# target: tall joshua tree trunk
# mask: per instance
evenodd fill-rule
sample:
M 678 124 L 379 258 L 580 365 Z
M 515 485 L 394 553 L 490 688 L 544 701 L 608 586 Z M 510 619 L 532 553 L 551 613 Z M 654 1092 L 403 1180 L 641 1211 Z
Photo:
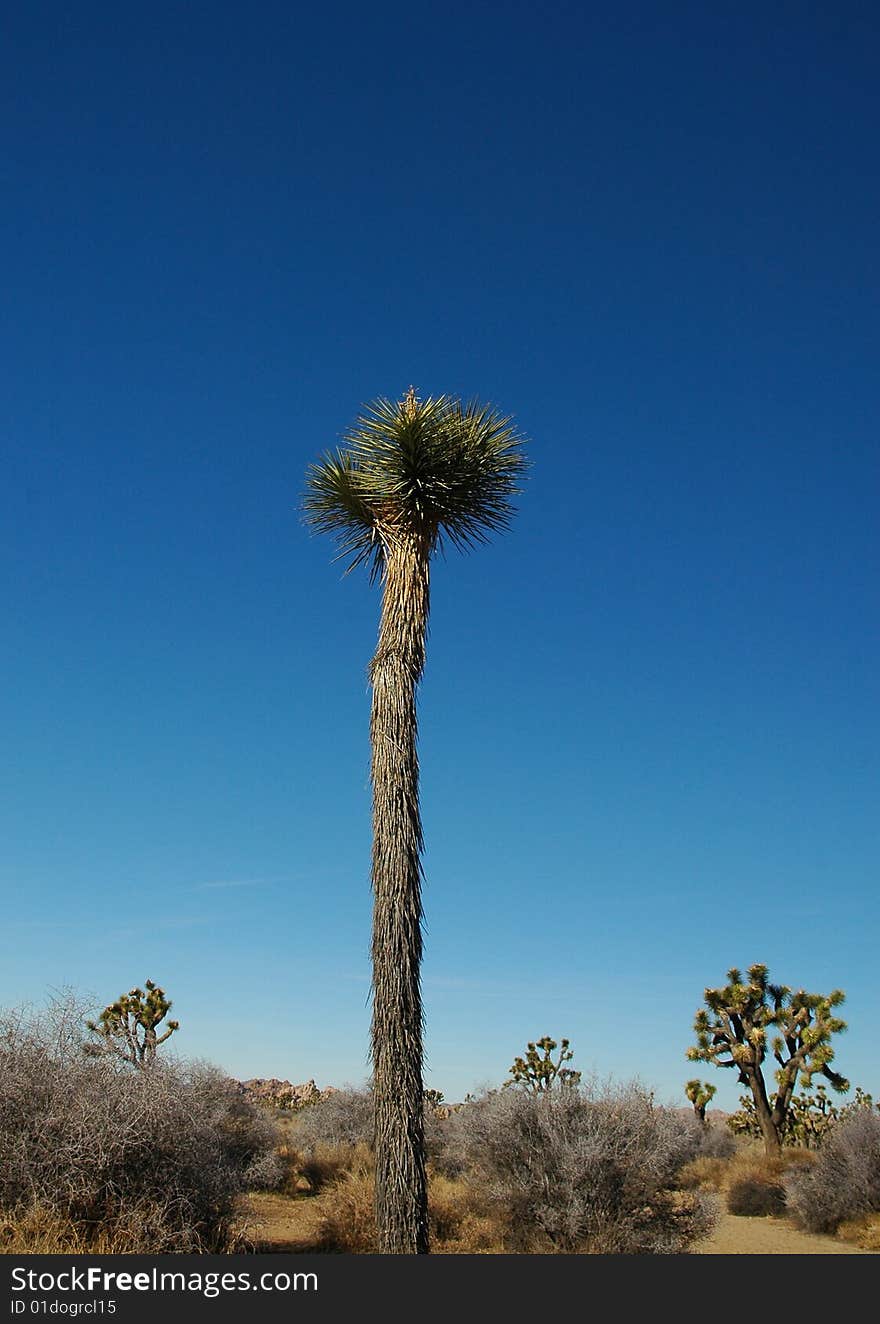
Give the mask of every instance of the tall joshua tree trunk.
M 416 693 L 424 665 L 429 602 L 430 556 L 448 543 L 464 551 L 507 527 L 518 482 L 527 467 L 522 438 L 511 420 L 475 400 L 467 403 L 445 396 L 420 400 L 412 387 L 402 401 L 375 400 L 345 435 L 343 447 L 309 468 L 304 508 L 311 527 L 335 535 L 350 569 L 365 563 L 384 589 L 378 643 L 370 669 L 373 814 L 373 1009 L 371 1051 L 374 1075 L 377 1226 L 380 1252 L 398 1254 L 428 1251 L 427 1207 L 423 1125 L 421 958 L 422 831 L 419 808 Z
M 778 1157 L 781 1152 L 781 1118 L 778 1124 L 769 1100 L 763 1076 L 760 1071 L 751 1070 L 745 1073 L 755 1104 L 755 1111 L 764 1144 L 766 1157 L 770 1159 Z
M 376 1215 L 382 1253 L 428 1253 L 427 1194 L 423 1136 L 422 1034 L 423 1016 L 420 981 L 422 947 L 421 856 L 423 841 L 419 804 L 416 691 L 424 667 L 429 601 L 429 541 L 421 534 L 395 529 L 385 536 L 382 608 L 377 649 L 370 667 L 373 812 L 372 878 L 374 898 L 372 945 L 373 981 L 372 1055 L 374 1074 L 376 1177 Z

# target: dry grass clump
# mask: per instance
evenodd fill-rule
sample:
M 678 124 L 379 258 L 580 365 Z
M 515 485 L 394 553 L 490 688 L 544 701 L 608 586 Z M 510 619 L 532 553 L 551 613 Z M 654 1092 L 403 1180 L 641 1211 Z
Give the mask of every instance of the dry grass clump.
M 38 1205 L 23 1208 L 14 1214 L 0 1214 L 0 1254 L 79 1254 L 88 1252 L 100 1254 L 117 1253 L 115 1239 L 107 1233 L 86 1237 L 75 1224 Z
M 503 1252 L 504 1229 L 490 1209 L 484 1206 L 475 1187 L 466 1180 L 450 1178 L 438 1173 L 429 1173 L 429 1221 L 432 1252 L 438 1254 L 491 1254 Z
M 324 1253 L 369 1254 L 378 1252 L 374 1208 L 375 1164 L 370 1152 L 362 1148 L 356 1151 L 350 1168 L 336 1176 L 324 1190 L 321 1201 L 322 1214 L 311 1250 Z M 503 1228 L 481 1205 L 474 1187 L 463 1180 L 432 1173 L 429 1182 L 429 1217 L 431 1233 L 431 1252 L 437 1254 L 476 1254 L 499 1253 L 503 1250 Z
M 778 1157 L 768 1159 L 760 1143 L 745 1142 L 740 1144 L 732 1158 L 721 1161 L 698 1159 L 685 1166 L 678 1179 L 682 1186 L 711 1187 L 724 1195 L 728 1211 L 739 1216 L 783 1216 L 786 1212 L 786 1195 L 784 1174 L 812 1163 L 815 1157 L 812 1151 L 797 1149 L 785 1149 Z
M 880 1214 L 871 1214 L 854 1219 L 846 1220 L 837 1227 L 837 1236 L 841 1239 L 856 1245 L 865 1250 L 880 1252 Z
M 320 1221 L 314 1251 L 326 1253 L 370 1254 L 378 1251 L 374 1209 L 375 1167 L 372 1155 L 365 1148 L 349 1150 L 353 1159 L 351 1167 L 337 1176 L 325 1192 L 322 1201 L 322 1216 Z
M 787 1213 L 786 1175 L 800 1172 L 814 1164 L 817 1158 L 815 1151 L 797 1148 L 784 1149 L 777 1158 L 768 1158 L 759 1142 L 740 1141 L 731 1157 L 719 1158 L 701 1155 L 682 1166 L 676 1181 L 677 1188 L 684 1190 L 712 1190 L 723 1196 L 729 1212 L 742 1216 L 781 1216 Z
M 280 1176 L 275 1130 L 221 1071 L 203 1064 L 158 1065 L 142 1072 L 112 1058 L 90 1058 L 83 1053 L 74 1018 L 65 1014 L 6 1016 L 0 1023 L 0 1212 L 5 1246 L 32 1253 L 51 1246 L 108 1253 L 158 1253 L 226 1250 L 230 1244 L 239 1195 L 249 1188 L 271 1185 Z
M 719 1192 L 724 1189 L 729 1178 L 731 1166 L 731 1159 L 700 1156 L 684 1164 L 676 1177 L 676 1186 L 682 1191 L 702 1190 Z
M 352 1172 L 368 1170 L 373 1162 L 370 1149 L 364 1142 L 356 1145 L 342 1144 L 318 1144 L 311 1152 L 297 1157 L 298 1173 L 310 1194 L 317 1194 L 328 1186 L 338 1182 Z

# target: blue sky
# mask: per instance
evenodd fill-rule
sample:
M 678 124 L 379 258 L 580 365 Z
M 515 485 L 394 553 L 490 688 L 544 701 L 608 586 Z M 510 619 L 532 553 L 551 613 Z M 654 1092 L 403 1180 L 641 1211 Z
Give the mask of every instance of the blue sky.
M 503 1075 L 529 1038 L 568 1035 L 582 1070 L 644 1079 L 664 1099 L 682 1099 L 694 1011 L 731 965 L 763 960 L 780 982 L 849 994 L 836 1065 L 880 1096 L 877 1056 L 877 646 L 878 18 L 873 6 L 556 5 L 460 5 L 155 5 L 146 10 L 36 3 L 7 12 L 0 47 L 2 338 L 0 568 L 3 596 L 0 792 L 0 1005 L 37 1001 L 67 984 L 103 1003 L 150 976 L 174 997 L 180 1052 L 217 1061 L 234 1074 L 359 1083 L 367 1074 L 370 909 L 367 667 L 378 621 L 378 591 L 332 564 L 333 544 L 306 533 L 297 511 L 306 467 L 375 395 L 479 394 L 514 415 L 531 440 L 532 472 L 511 532 L 485 549 L 436 563 L 420 743 L 425 831 L 427 1082 L 453 1098 Z M 727 1107 L 739 1092 L 728 1074 L 706 1068 Z

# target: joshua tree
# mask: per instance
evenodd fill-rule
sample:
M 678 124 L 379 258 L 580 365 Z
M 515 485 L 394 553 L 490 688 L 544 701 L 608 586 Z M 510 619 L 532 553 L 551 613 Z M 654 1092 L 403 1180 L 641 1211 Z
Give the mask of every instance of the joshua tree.
M 399 404 L 382 398 L 370 403 L 344 437 L 342 447 L 310 468 L 304 502 L 305 519 L 317 530 L 335 535 L 349 570 L 364 563 L 383 589 L 378 645 L 369 670 L 372 693 L 370 732 L 373 832 L 373 1005 L 371 1039 L 376 1121 L 376 1213 L 380 1252 L 426 1253 L 428 1244 L 423 1117 L 423 1014 L 420 981 L 422 947 L 421 858 L 423 843 L 418 784 L 416 689 L 424 667 L 429 605 L 429 570 L 432 554 L 448 543 L 464 551 L 508 526 L 517 485 L 526 467 L 523 440 L 510 419 L 477 402 L 466 403 L 444 396 L 419 400 L 412 388 Z
M 865 1108 L 870 1110 L 874 1107 L 872 1096 L 857 1085 L 852 1099 L 839 1109 L 828 1096 L 825 1087 L 820 1083 L 813 1091 L 793 1096 L 783 1140 L 784 1145 L 813 1149 L 819 1147 L 837 1123 Z M 749 1095 L 740 1095 L 741 1109 L 727 1118 L 727 1125 L 734 1134 L 762 1138 L 753 1098 Z
M 825 1076 L 837 1092 L 847 1092 L 849 1083 L 829 1066 L 835 1055 L 830 1042 L 832 1034 L 845 1030 L 847 1024 L 835 1015 L 835 1010 L 844 1000 L 844 992 L 835 989 L 828 997 L 769 983 L 766 965 L 756 964 L 748 969 L 746 980 L 735 967 L 728 972 L 726 987 L 705 990 L 704 997 L 709 1010 L 698 1009 L 694 1026 L 698 1044 L 687 1051 L 688 1060 L 709 1062 L 738 1071 L 738 1080 L 751 1091 L 757 1123 L 768 1157 L 778 1155 L 788 1126 L 794 1091 L 799 1080 L 808 1089 L 816 1072 Z M 778 1064 L 776 1093 L 770 1098 L 762 1069 L 767 1051 L 767 1031 L 778 1031 L 772 1042 L 773 1055 Z
M 161 1036 L 156 1028 L 164 1019 L 173 1004 L 165 997 L 164 990 L 150 980 L 146 980 L 146 991 L 136 987 L 103 1010 L 97 1022 L 86 1020 L 87 1029 L 97 1038 L 85 1045 L 86 1052 L 93 1056 L 115 1054 L 139 1069 L 149 1069 L 155 1063 L 158 1046 L 167 1040 L 179 1027 L 179 1022 L 170 1020 Z
M 702 1124 L 706 1125 L 706 1107 L 717 1092 L 717 1087 L 710 1083 L 705 1083 L 696 1078 L 686 1082 L 685 1089 L 686 1096 L 692 1104 L 697 1118 Z
M 528 1042 L 525 1058 L 517 1057 L 509 1070 L 511 1079 L 504 1082 L 504 1087 L 518 1085 L 531 1092 L 537 1094 L 549 1091 L 557 1080 L 561 1087 L 578 1085 L 582 1073 L 564 1067 L 563 1063 L 572 1059 L 573 1053 L 566 1038 L 562 1038 L 557 1060 L 553 1062 L 552 1053 L 557 1047 L 557 1042 L 547 1035 L 535 1042 Z

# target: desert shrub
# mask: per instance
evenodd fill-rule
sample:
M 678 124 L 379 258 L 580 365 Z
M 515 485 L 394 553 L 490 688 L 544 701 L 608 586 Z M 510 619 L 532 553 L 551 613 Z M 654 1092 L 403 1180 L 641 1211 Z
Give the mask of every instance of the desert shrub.
M 177 1078 L 185 1088 L 188 1106 L 212 1125 L 216 1131 L 222 1165 L 227 1171 L 238 1174 L 243 1188 L 249 1190 L 272 1190 L 277 1188 L 284 1175 L 284 1166 L 279 1151 L 279 1129 L 268 1113 L 242 1093 L 240 1085 L 215 1066 L 202 1062 L 193 1062 L 178 1068 Z
M 727 1127 L 710 1123 L 701 1127 L 698 1139 L 698 1145 L 695 1158 L 726 1160 L 732 1158 L 737 1149 L 737 1143 L 731 1131 Z
M 376 1254 L 377 1242 L 374 1209 L 375 1164 L 369 1151 L 360 1147 L 347 1152 L 352 1156 L 349 1166 L 328 1183 L 322 1198 L 322 1213 L 313 1249 L 321 1253 Z M 462 1254 L 501 1251 L 503 1230 L 487 1210 L 474 1186 L 433 1174 L 429 1183 L 429 1213 L 431 1249 L 434 1254 Z
M 462 1179 L 452 1179 L 433 1172 L 429 1177 L 428 1200 L 431 1249 L 434 1254 L 474 1254 L 499 1253 L 503 1251 L 504 1228 L 473 1185 Z
M 336 1091 L 317 1102 L 308 1105 L 296 1114 L 290 1133 L 290 1143 L 305 1154 L 313 1153 L 317 1147 L 372 1145 L 374 1108 L 372 1092 L 367 1089 L 345 1089 Z
M 343 1178 L 350 1171 L 363 1168 L 371 1158 L 370 1148 L 364 1144 L 352 1145 L 343 1143 L 332 1145 L 319 1143 L 305 1153 L 297 1155 L 296 1162 L 297 1175 L 307 1183 L 309 1194 L 316 1194 Z
M 101 1234 L 87 1238 L 74 1223 L 36 1205 L 32 1205 L 15 1213 L 0 1213 L 0 1254 L 41 1254 L 45 1255 L 94 1253 L 99 1254 L 113 1254 L 116 1249 L 116 1239 L 113 1235 Z
M 540 1095 L 510 1090 L 490 1094 L 461 1108 L 447 1120 L 442 1147 L 435 1147 L 434 1163 L 449 1178 L 468 1171 L 487 1208 L 502 1222 L 508 1249 L 520 1251 L 584 1251 L 602 1253 L 661 1253 L 678 1251 L 712 1227 L 711 1201 L 700 1193 L 675 1194 L 669 1189 L 679 1168 L 694 1154 L 697 1141 L 691 1120 L 672 1110 L 654 1107 L 649 1096 L 637 1084 L 617 1088 L 588 1086 Z
M 731 1182 L 727 1191 L 727 1209 L 732 1214 L 740 1216 L 777 1216 L 785 1213 L 786 1203 L 785 1190 L 781 1182 L 768 1172 L 757 1171 L 751 1175 L 738 1178 Z
M 699 1156 L 684 1164 L 677 1174 L 675 1184 L 679 1190 L 695 1190 L 699 1189 L 720 1191 L 724 1186 L 729 1176 L 730 1160 L 726 1158 Z
M 330 1184 L 323 1197 L 321 1218 L 318 1229 L 315 1250 L 325 1253 L 369 1254 L 377 1252 L 377 1237 L 374 1211 L 375 1167 L 372 1154 L 364 1146 L 349 1148 L 352 1159 L 351 1166 L 344 1171 Z
M 858 1220 L 868 1215 L 880 1213 L 880 1117 L 868 1108 L 857 1108 L 836 1123 L 818 1151 L 815 1163 L 796 1168 L 786 1175 L 788 1206 L 795 1219 L 809 1231 L 824 1233 L 833 1232 L 845 1221 Z
M 460 1113 L 472 1105 L 467 1104 L 445 1116 L 434 1110 L 425 1110 L 424 1133 L 426 1154 L 431 1167 L 435 1172 L 451 1178 L 456 1178 L 466 1171 L 470 1165 L 470 1154 Z
M 274 1169 L 275 1130 L 258 1111 L 241 1098 L 235 1083 L 205 1064 L 158 1064 L 149 1071 L 136 1071 L 112 1058 L 87 1058 L 71 1025 L 61 1027 L 50 1017 L 13 1015 L 0 1022 L 0 1212 L 12 1228 L 56 1225 L 62 1235 L 85 1246 L 111 1246 L 117 1253 L 221 1250 L 227 1244 L 238 1195 L 252 1185 L 270 1183 Z
M 862 1249 L 880 1253 L 880 1214 L 864 1215 L 859 1218 L 846 1220 L 839 1225 L 836 1232 L 837 1237 L 858 1246 Z

